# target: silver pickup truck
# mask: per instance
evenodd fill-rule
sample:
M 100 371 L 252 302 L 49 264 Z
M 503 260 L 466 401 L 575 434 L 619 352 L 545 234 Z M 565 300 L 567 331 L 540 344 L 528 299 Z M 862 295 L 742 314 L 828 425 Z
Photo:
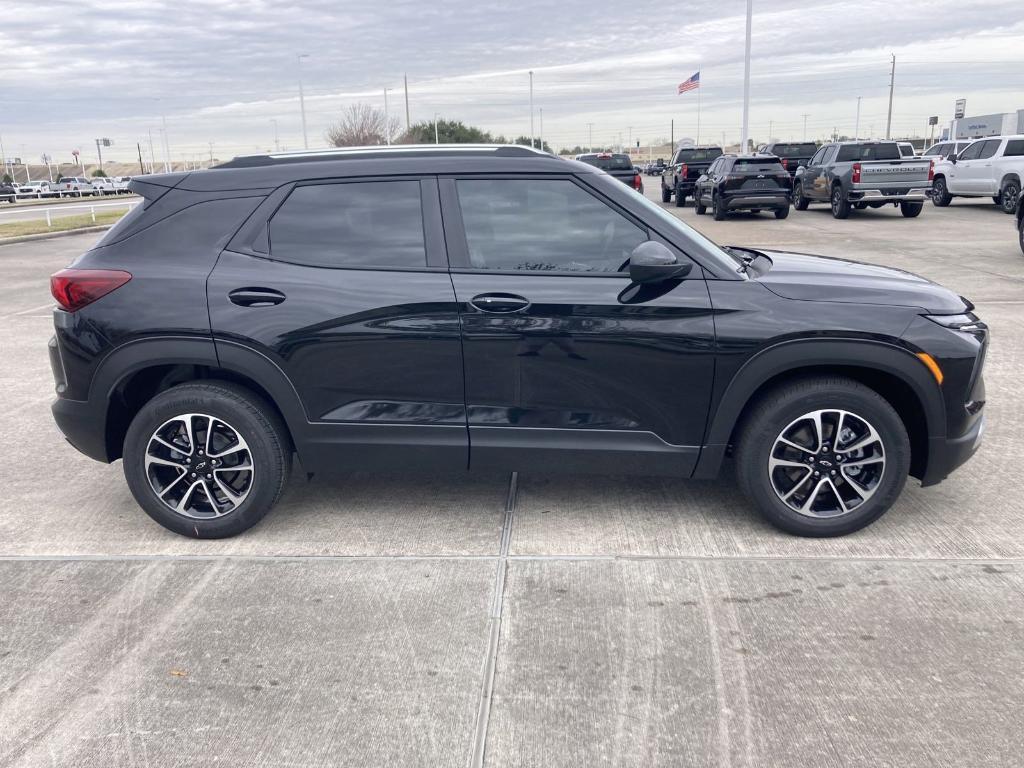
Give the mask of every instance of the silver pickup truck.
M 811 202 L 830 203 L 834 218 L 843 219 L 848 217 L 851 209 L 879 208 L 887 204 L 898 205 L 903 216 L 911 218 L 919 215 L 931 189 L 934 167 L 932 158 L 902 157 L 896 141 L 858 141 L 824 144 L 806 165 L 798 168 L 794 181 L 793 198 L 796 210 L 805 210 Z

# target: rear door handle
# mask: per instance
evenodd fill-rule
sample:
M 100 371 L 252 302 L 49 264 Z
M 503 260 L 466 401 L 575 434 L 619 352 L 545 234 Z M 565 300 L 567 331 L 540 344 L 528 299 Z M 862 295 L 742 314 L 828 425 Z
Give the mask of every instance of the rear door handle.
M 498 313 L 512 313 L 525 310 L 530 306 L 530 302 L 525 298 L 517 295 L 504 293 L 487 293 L 478 295 L 472 298 L 469 303 L 477 309 L 483 312 Z
M 276 305 L 282 303 L 287 297 L 282 293 L 273 289 L 260 287 L 248 287 L 233 290 L 228 295 L 229 300 L 236 305 L 248 307 L 256 307 Z

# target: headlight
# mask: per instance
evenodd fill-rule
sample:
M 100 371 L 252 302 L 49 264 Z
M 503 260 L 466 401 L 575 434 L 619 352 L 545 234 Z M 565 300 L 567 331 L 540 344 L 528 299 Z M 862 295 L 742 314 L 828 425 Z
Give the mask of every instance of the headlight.
M 970 333 L 983 333 L 988 327 L 977 316 L 972 313 L 964 313 L 966 314 L 948 315 L 924 315 L 925 318 L 948 329 Z

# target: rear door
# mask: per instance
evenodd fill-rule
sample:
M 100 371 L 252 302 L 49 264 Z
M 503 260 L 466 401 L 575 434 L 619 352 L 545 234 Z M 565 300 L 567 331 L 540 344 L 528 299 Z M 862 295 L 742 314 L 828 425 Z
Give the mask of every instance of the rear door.
M 693 471 L 702 439 L 712 380 L 714 331 L 708 292 L 700 268 L 695 266 L 688 279 L 643 288 L 631 282 L 627 273 L 629 254 L 638 244 L 659 236 L 614 201 L 631 193 L 605 176 L 588 176 L 587 182 L 568 176 L 442 178 L 441 193 L 452 274 L 462 322 L 472 466 L 546 470 L 555 465 L 574 471 L 621 472 L 687 475 Z
M 949 179 L 947 186 L 950 192 L 957 194 L 971 194 L 977 189 L 977 181 L 974 176 L 980 171 L 980 155 L 985 143 L 982 139 L 971 144 L 959 154 L 957 162 L 948 169 Z
M 268 359 L 284 373 L 301 401 L 316 450 L 306 452 L 319 470 L 389 467 L 465 468 L 468 459 L 459 317 L 446 259 L 435 178 L 391 177 L 303 183 L 277 190 L 257 211 L 222 254 L 207 284 L 211 321 L 221 358 L 248 350 Z
M 1004 141 L 998 138 L 986 140 L 979 154 L 978 160 L 975 165 L 976 170 L 972 176 L 974 185 L 971 190 L 981 194 L 994 196 L 998 194 L 999 188 L 998 168 L 994 162 Z

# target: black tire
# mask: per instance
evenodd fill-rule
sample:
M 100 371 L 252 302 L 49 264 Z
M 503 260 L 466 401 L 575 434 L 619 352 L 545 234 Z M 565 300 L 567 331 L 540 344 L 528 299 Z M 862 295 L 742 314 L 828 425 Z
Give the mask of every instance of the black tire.
M 793 196 L 793 205 L 796 210 L 801 211 L 807 210 L 810 200 L 802 194 L 802 182 L 798 181 L 794 183 Z
M 1002 196 L 1000 195 L 994 195 L 996 196 L 992 196 L 992 200 L 995 205 L 1000 206 L 1002 205 Z
M 671 201 L 672 194 L 670 190 L 664 186 L 664 183 L 662 183 L 661 188 L 661 198 L 663 203 L 667 203 Z
M 922 202 L 904 201 L 899 204 L 900 211 L 903 216 L 907 218 L 913 218 L 918 216 L 922 212 L 924 203 Z
M 678 209 L 685 206 L 686 196 L 677 185 L 675 193 L 675 205 Z
M 790 212 L 790 208 L 791 207 L 787 206 L 774 209 L 774 214 L 775 218 L 780 220 L 788 218 Z
M 837 184 L 833 186 L 830 200 L 833 217 L 837 219 L 845 219 L 849 216 L 851 208 L 850 202 L 843 191 L 841 185 Z
M 800 536 L 825 537 L 844 535 L 865 527 L 886 512 L 900 495 L 910 468 L 910 443 L 904 424 L 892 406 L 875 391 L 855 381 L 840 376 L 821 376 L 804 379 L 778 387 L 761 397 L 743 423 L 735 452 L 737 477 L 742 492 L 770 523 L 787 532 Z M 856 417 L 873 426 L 879 437 L 885 461 L 871 495 L 848 511 L 832 517 L 814 517 L 801 513 L 782 500 L 769 469 L 769 460 L 777 449 L 777 441 L 789 425 L 800 422 L 803 415 L 827 409 L 841 409 Z M 832 461 L 813 465 L 822 472 L 837 473 L 834 488 L 842 488 L 849 498 L 832 506 L 852 504 L 858 497 L 835 458 L 836 453 L 827 451 L 828 442 L 808 458 L 829 457 Z M 830 487 L 824 486 L 822 499 L 812 501 L 811 508 L 818 506 L 820 501 L 829 501 Z M 805 490 L 797 490 L 797 503 L 804 502 L 812 485 Z M 790 491 L 803 482 L 796 473 Z M 825 417 L 822 422 L 836 429 L 836 422 Z M 814 483 L 827 480 L 816 481 L 808 468 L 807 479 Z M 781 473 L 794 472 L 783 466 Z
M 703 199 L 699 193 L 695 193 L 694 200 L 694 210 L 697 215 L 702 215 L 706 214 L 707 208 L 702 202 L 702 198 Z
M 1016 213 L 1018 203 L 1020 196 L 1020 183 L 1014 180 L 1009 180 L 1002 187 L 998 203 L 1003 213 L 1012 214 Z
M 715 191 L 712 195 L 712 210 L 714 221 L 726 221 L 726 210 L 722 205 L 718 194 Z
M 1019 243 L 1022 253 L 1024 253 L 1024 218 L 1018 218 L 1018 231 Z
M 276 503 L 290 474 L 292 451 L 286 428 L 274 408 L 262 398 L 244 387 L 225 382 L 210 381 L 183 384 L 161 392 L 142 407 L 131 423 L 124 442 L 124 473 L 133 496 L 146 513 L 157 522 L 175 533 L 194 538 L 222 538 L 237 535 L 259 522 Z M 176 512 L 159 499 L 149 480 L 145 463 L 147 447 L 156 431 L 167 422 L 183 414 L 205 414 L 221 420 L 245 441 L 253 468 L 246 496 L 236 507 L 217 517 L 199 518 Z
M 950 204 L 952 197 L 948 192 L 946 182 L 944 177 L 940 176 L 934 179 L 932 188 L 931 197 L 932 203 L 938 207 L 945 207 Z

